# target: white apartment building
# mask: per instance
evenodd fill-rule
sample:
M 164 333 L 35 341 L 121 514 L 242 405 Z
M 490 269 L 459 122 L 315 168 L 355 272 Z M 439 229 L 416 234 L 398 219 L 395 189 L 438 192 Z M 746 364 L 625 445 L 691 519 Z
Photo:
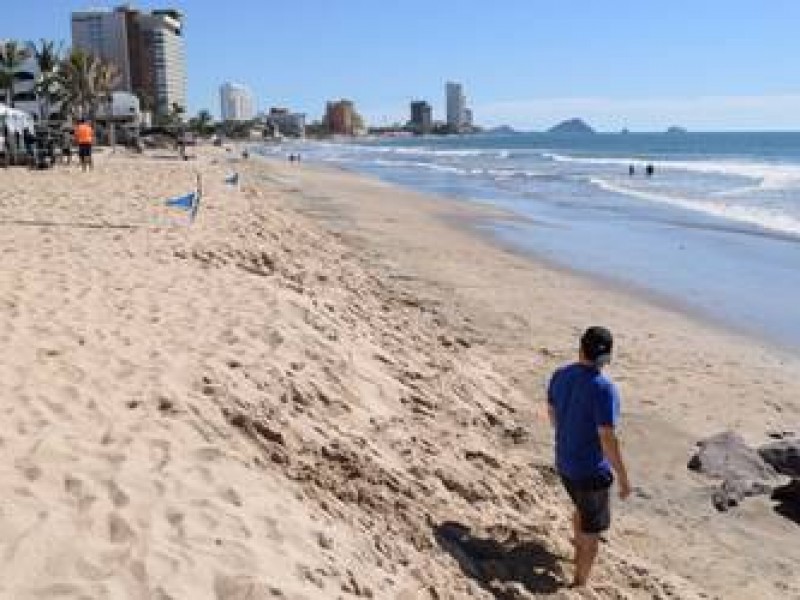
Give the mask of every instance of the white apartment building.
M 35 58 L 35 45 L 31 42 L 27 42 L 23 47 L 27 56 L 18 69 L 13 73 L 13 100 L 14 108 L 27 112 L 37 121 L 41 119 L 46 119 L 48 110 L 53 115 L 57 113 L 60 107 L 59 103 L 49 106 L 39 98 L 36 92 L 36 84 L 40 74 L 37 62 Z M 10 107 L 12 103 L 12 98 L 8 98 L 5 90 L 0 90 L 0 102 Z M 0 40 L 1 44 L 6 40 Z
M 467 119 L 467 113 L 466 98 L 464 94 L 462 84 L 453 82 L 447 82 L 445 86 L 446 104 L 446 120 L 449 130 L 457 132 L 465 128 Z
M 252 120 L 255 116 L 255 99 L 250 89 L 245 85 L 227 82 L 220 87 L 221 117 L 223 121 L 247 121 Z
M 143 36 L 147 55 L 152 59 L 153 78 L 152 82 L 157 112 L 168 112 L 176 105 L 185 109 L 187 105 L 187 80 L 185 46 L 183 36 L 182 14 L 176 11 L 164 10 L 140 16 L 139 23 Z
M 187 81 L 185 52 L 183 36 L 183 13 L 172 9 L 163 9 L 144 12 L 124 5 L 113 9 L 97 9 L 72 13 L 72 31 L 73 47 L 93 54 L 115 65 L 119 69 L 121 77 L 116 89 L 134 93 L 156 112 L 162 114 L 169 113 L 175 105 L 187 107 Z

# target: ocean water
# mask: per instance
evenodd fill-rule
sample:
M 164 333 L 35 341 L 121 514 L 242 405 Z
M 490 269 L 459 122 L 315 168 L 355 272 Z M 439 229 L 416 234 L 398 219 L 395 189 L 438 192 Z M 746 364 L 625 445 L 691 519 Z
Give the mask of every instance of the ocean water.
M 408 138 L 347 143 L 308 142 L 262 148 L 262 153 L 276 155 L 302 151 L 304 159 L 332 164 L 423 191 L 459 199 L 492 204 L 522 216 L 524 220 L 483 223 L 482 228 L 512 247 L 562 266 L 647 292 L 689 311 L 796 351 L 800 345 L 800 133 L 731 133 L 633 134 L 562 135 L 530 134 Z M 654 165 L 654 177 L 645 177 L 645 164 Z M 635 175 L 629 176 L 629 166 L 634 165 Z

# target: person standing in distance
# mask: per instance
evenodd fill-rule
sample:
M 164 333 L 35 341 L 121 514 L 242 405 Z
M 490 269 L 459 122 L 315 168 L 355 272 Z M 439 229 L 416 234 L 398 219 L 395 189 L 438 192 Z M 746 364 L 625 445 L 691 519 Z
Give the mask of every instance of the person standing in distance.
M 94 141 L 94 132 L 92 127 L 85 119 L 81 118 L 75 129 L 75 138 L 79 151 L 79 158 L 82 169 L 85 172 L 89 168 L 93 168 L 92 157 L 92 148 Z
M 610 363 L 614 341 L 609 330 L 602 327 L 589 327 L 581 338 L 578 362 L 560 368 L 553 375 L 548 386 L 548 406 L 551 421 L 555 429 L 556 466 L 564 486 L 574 505 L 573 521 L 575 556 L 575 570 L 573 586 L 581 587 L 586 585 L 597 554 L 600 534 L 610 528 L 610 491 L 615 474 L 618 481 L 619 497 L 624 500 L 630 495 L 631 489 L 616 432 L 620 411 L 620 399 L 615 385 L 601 370 Z

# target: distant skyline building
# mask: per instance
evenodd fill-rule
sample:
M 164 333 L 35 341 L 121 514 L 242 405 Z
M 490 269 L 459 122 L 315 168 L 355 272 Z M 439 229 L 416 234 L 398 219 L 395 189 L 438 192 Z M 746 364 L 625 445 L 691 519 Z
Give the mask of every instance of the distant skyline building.
M 38 118 L 38 103 L 35 91 L 36 79 L 40 73 L 34 57 L 35 47 L 32 42 L 25 42 L 22 46 L 25 57 L 21 64 L 11 73 L 13 81 L 13 99 L 11 96 L 12 90 L 0 89 L 0 102 L 10 107 L 14 103 L 14 108 L 28 112 Z M 0 45 L 12 41 L 0 38 Z
M 356 127 L 355 111 L 354 102 L 343 99 L 338 101 L 332 101 L 327 103 L 324 123 L 329 133 L 337 135 L 354 135 Z
M 451 82 L 447 82 L 445 86 L 446 106 L 446 120 L 448 128 L 454 132 L 459 132 L 468 127 L 467 123 L 468 111 L 465 94 L 461 83 Z M 471 121 L 471 111 L 469 116 Z
M 174 9 L 160 9 L 147 12 L 125 5 L 112 9 L 95 9 L 73 12 L 71 16 L 72 46 L 92 54 L 116 66 L 121 77 L 115 89 L 135 93 L 146 108 L 160 114 L 168 114 L 174 106 L 187 107 L 187 85 L 186 62 L 183 34 L 183 13 Z
M 120 77 L 116 89 L 125 90 L 132 90 L 131 73 L 130 46 L 128 40 L 128 10 L 122 7 L 114 10 L 106 9 L 95 9 L 73 12 L 71 16 L 72 47 L 87 52 L 117 67 Z
M 410 125 L 415 133 L 423 134 L 430 133 L 433 128 L 433 114 L 431 105 L 425 101 L 413 101 L 410 105 Z
M 242 84 L 226 82 L 220 88 L 221 115 L 222 121 L 248 121 L 254 119 L 256 111 L 254 96 L 250 88 Z
M 289 137 L 305 137 L 306 115 L 303 113 L 295 113 L 286 108 L 273 107 L 268 114 L 263 117 L 265 123 L 270 133 L 275 133 Z

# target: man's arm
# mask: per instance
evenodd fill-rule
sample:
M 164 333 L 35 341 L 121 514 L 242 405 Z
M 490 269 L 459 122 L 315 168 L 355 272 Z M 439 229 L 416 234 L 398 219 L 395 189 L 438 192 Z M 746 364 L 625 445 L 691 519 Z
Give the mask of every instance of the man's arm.
M 619 497 L 624 500 L 631 494 L 631 488 L 626 468 L 622 456 L 618 438 L 613 427 L 607 426 L 601 426 L 599 429 L 599 435 L 603 454 L 610 463 L 618 479 L 619 491 Z

